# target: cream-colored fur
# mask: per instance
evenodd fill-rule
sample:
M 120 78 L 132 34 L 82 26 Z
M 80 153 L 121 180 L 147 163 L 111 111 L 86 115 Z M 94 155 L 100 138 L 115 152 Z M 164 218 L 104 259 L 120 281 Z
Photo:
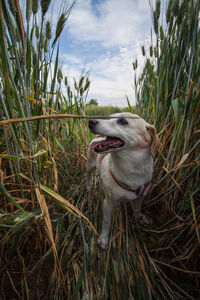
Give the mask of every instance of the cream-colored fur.
M 119 113 L 111 115 L 111 119 L 101 119 L 89 121 L 89 130 L 98 136 L 92 141 L 88 150 L 87 173 L 87 184 L 89 188 L 90 175 L 95 168 L 96 168 L 102 180 L 105 196 L 103 207 L 103 217 L 102 230 L 98 243 L 103 249 L 107 248 L 108 243 L 113 207 L 120 201 L 133 201 L 133 205 L 136 215 L 141 215 L 142 198 L 146 195 L 149 189 L 153 173 L 153 157 L 155 153 L 160 147 L 160 142 L 154 127 L 137 115 L 129 113 Z M 94 148 L 92 145 L 96 145 L 107 137 L 118 137 L 124 144 L 119 147 L 112 147 L 100 153 L 94 151 L 99 147 Z M 131 190 L 137 190 L 141 187 L 141 196 Z M 122 182 L 123 186 L 117 184 Z M 144 186 L 148 183 L 148 186 Z M 124 185 L 127 189 L 123 187 Z

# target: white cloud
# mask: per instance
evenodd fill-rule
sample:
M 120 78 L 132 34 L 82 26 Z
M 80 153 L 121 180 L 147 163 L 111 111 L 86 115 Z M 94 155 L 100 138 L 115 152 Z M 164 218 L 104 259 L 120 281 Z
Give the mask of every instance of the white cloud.
M 135 40 L 139 38 L 141 39 L 144 35 L 149 33 L 149 28 L 143 26 L 149 21 L 151 16 L 150 13 L 149 0 L 122 0 L 107 0 L 99 2 L 98 6 L 95 11 L 91 0 L 83 0 L 78 2 L 76 6 L 72 12 L 70 17 L 69 28 L 70 33 L 77 39 L 83 41 L 92 41 L 101 42 L 104 47 L 111 47 L 128 46 Z
M 98 57 L 95 61 L 91 61 L 91 62 L 84 65 L 83 60 L 82 62 L 74 56 L 66 55 L 65 57 L 69 63 L 63 63 L 63 69 L 64 73 L 68 75 L 69 78 L 79 78 L 82 71 L 85 70 L 85 71 L 90 70 L 89 77 L 91 81 L 91 85 L 88 97 L 97 99 L 99 104 L 104 105 L 108 105 L 127 106 L 126 94 L 133 105 L 135 102 L 135 97 L 133 85 L 134 76 L 133 67 L 132 69 L 133 56 L 137 57 L 139 66 L 137 70 L 137 74 L 140 74 L 144 63 L 144 58 L 141 53 L 141 46 L 139 42 L 135 45 L 131 46 L 128 48 L 120 48 L 118 52 L 114 55 L 108 51 Z M 145 43 L 148 44 L 148 39 Z
M 135 94 L 133 85 L 134 77 L 134 73 L 132 65 L 133 59 L 133 53 L 138 60 L 138 64 L 137 75 L 141 73 L 144 63 L 144 58 L 141 53 L 141 46 L 139 42 L 135 45 L 125 48 L 121 48 L 118 54 L 113 57 L 109 55 L 105 54 L 104 56 L 99 57 L 98 61 L 97 61 L 92 74 L 93 79 L 89 95 L 91 97 L 99 99 L 100 105 L 109 104 L 121 106 L 127 106 L 126 94 L 127 95 L 131 103 L 135 105 Z M 149 44 L 149 40 L 146 40 L 145 44 Z
M 137 57 L 139 66 L 137 72 L 139 75 L 144 63 L 144 58 L 141 54 L 141 45 L 145 43 L 148 44 L 150 40 L 151 14 L 149 4 L 149 0 L 109 0 L 95 1 L 96 5 L 94 8 L 94 1 L 88 0 L 79 0 L 71 13 L 65 33 L 69 35 L 73 39 L 74 47 L 74 52 L 72 47 L 71 52 L 62 56 L 63 64 L 63 71 L 70 77 L 79 77 L 83 69 L 90 70 L 91 88 L 90 86 L 89 98 L 97 98 L 99 104 L 104 105 L 110 105 L 127 106 L 126 94 L 134 105 L 134 96 L 133 81 L 134 75 L 132 63 Z

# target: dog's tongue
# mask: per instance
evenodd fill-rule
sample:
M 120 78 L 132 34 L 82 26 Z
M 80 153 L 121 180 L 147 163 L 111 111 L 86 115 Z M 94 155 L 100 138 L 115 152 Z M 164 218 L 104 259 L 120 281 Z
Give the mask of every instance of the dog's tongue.
M 91 149 L 94 149 L 100 145 L 105 146 L 109 144 L 111 142 L 108 140 L 102 140 L 98 141 L 93 141 L 90 146 Z

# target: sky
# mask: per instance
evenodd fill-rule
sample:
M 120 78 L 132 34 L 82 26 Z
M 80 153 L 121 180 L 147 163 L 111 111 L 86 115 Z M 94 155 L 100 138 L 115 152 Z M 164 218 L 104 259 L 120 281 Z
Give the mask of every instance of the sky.
M 132 63 L 137 57 L 138 63 L 137 75 L 141 72 L 144 62 L 144 58 L 141 53 L 141 46 L 145 45 L 149 47 L 151 39 L 152 18 L 149 0 L 78 0 L 73 9 L 60 39 L 60 63 L 62 71 L 69 79 L 74 77 L 78 80 L 82 74 L 87 73 L 91 82 L 88 99 L 97 99 L 99 105 L 110 105 L 122 107 L 127 105 L 126 94 L 131 102 L 134 106 L 135 100 L 133 83 L 134 77 Z
M 63 30 L 59 42 L 59 47 L 60 51 L 59 60 L 59 64 L 64 76 L 68 76 L 68 82 L 73 83 L 73 77 L 78 81 L 83 74 L 88 74 L 91 83 L 87 100 L 96 99 L 99 105 L 110 105 L 122 107 L 127 107 L 127 95 L 131 104 L 135 105 L 134 74 L 132 64 L 136 59 L 138 60 L 137 77 L 142 72 L 145 60 L 141 52 L 142 45 L 149 48 L 151 41 L 152 17 L 150 3 L 155 4 L 156 0 L 77 0 Z M 64 7 L 70 6 L 73 0 L 52 0 L 45 19 L 50 20 L 54 33 L 60 13 Z M 24 14 L 26 9 L 26 0 L 20 0 L 21 7 Z M 163 7 L 168 0 L 161 0 Z

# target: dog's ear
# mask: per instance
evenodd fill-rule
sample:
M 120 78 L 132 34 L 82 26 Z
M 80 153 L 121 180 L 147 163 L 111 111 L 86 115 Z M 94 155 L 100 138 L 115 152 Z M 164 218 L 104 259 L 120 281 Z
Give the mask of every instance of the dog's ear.
M 151 137 L 151 153 L 153 157 L 157 151 L 161 148 L 161 143 L 159 138 L 157 134 L 156 133 L 155 127 L 151 125 L 149 125 L 148 124 L 147 129 Z

